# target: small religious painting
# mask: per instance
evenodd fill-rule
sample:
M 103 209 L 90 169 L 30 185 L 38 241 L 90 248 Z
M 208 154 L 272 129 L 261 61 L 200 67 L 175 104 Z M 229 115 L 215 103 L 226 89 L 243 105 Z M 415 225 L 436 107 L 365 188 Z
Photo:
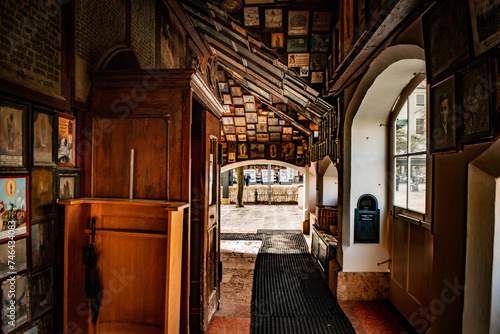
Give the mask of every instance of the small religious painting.
M 237 96 L 235 97 L 240 97 L 242 95 L 241 88 L 242 87 L 236 86 L 232 86 L 231 88 L 230 86 L 231 94 L 233 97 Z
M 55 151 L 53 145 L 55 116 L 49 113 L 38 111 L 34 111 L 33 116 L 33 165 L 55 165 L 54 160 L 54 153 Z
M 230 94 L 223 94 L 223 103 L 226 105 L 232 104 L 232 99 Z
M 226 134 L 226 138 L 228 142 L 235 142 L 236 140 L 236 134 Z
M 282 28 L 282 9 L 280 8 L 271 8 L 269 9 L 265 9 L 265 27 L 268 28 Z
M 282 127 L 280 126 L 268 126 L 268 131 L 271 132 L 280 132 L 281 134 L 282 130 Z
M 245 115 L 248 128 L 250 129 L 250 124 L 247 123 L 256 123 L 258 122 L 258 118 L 257 113 L 253 112 L 255 113 L 246 113 Z
M 327 52 L 329 51 L 330 39 L 330 34 L 312 34 L 311 37 L 311 52 Z
M 277 132 L 279 133 L 270 133 L 270 140 L 273 141 L 280 141 L 281 139 L 281 133 Z
M 248 144 L 245 142 L 241 143 L 238 143 L 237 155 L 237 159 L 240 160 L 244 159 L 248 159 Z
M 300 77 L 308 77 L 309 75 L 309 66 L 301 66 L 300 69 L 299 73 Z
M 311 61 L 310 66 L 311 64 L 311 70 L 321 71 L 325 70 L 327 62 L 327 54 L 325 53 L 317 53 L 315 54 L 311 54 Z
M 29 176 L 15 175 L 10 176 L 2 175 L 0 178 L 0 210 L 2 219 L 2 223 L 0 226 L 0 242 L 7 240 L 11 234 L 10 232 L 14 226 L 14 236 L 20 236 L 29 233 L 29 224 L 26 223 L 29 221 Z
M 259 123 L 256 126 L 256 131 L 259 133 L 267 132 L 267 124 Z
M 248 112 L 254 112 L 256 111 L 256 107 L 255 103 L 244 103 L 245 111 Z
M 254 103 L 255 101 L 254 96 L 252 95 L 244 95 L 243 98 L 244 98 L 244 102 L 247 103 Z
M 244 107 L 235 107 L 234 110 L 235 115 L 238 116 L 244 116 L 245 114 L 245 112 Z
M 244 126 L 239 126 L 237 127 L 236 128 L 236 133 L 239 134 L 246 134 L 246 127 Z
M 15 276 L 14 281 L 15 290 L 11 291 L 10 287 L 11 285 L 10 280 L 5 280 L 2 284 L 2 300 L 3 310 L 5 310 L 7 305 L 15 304 L 15 316 L 12 320 L 4 311 L 2 315 L 2 327 L 3 333 L 8 333 L 28 322 L 28 315 L 30 307 L 30 297 L 28 285 L 28 274 L 22 274 L 24 275 Z M 13 322 L 14 326 L 9 322 Z
M 234 126 L 230 125 L 223 125 L 223 129 L 225 134 L 227 135 L 228 134 L 234 134 L 236 130 Z
M 31 295 L 32 311 L 33 317 L 36 318 L 40 316 L 48 310 L 52 308 L 54 300 L 53 295 L 53 271 L 52 266 L 42 271 L 32 275 L 31 277 L 32 297 Z
M 312 26 L 312 31 L 329 31 L 330 29 L 332 13 L 330 12 L 315 12 L 313 13 Z
M 75 150 L 76 142 L 76 121 L 75 117 L 67 114 L 59 113 L 58 138 L 58 166 L 74 167 L 76 162 L 75 160 L 76 154 Z
M 41 268 L 54 262 L 54 253 L 55 255 L 54 246 L 55 245 L 54 238 L 54 221 L 55 220 L 51 219 L 47 221 L 43 221 L 36 224 L 32 224 L 31 229 L 31 258 L 33 269 Z
M 271 47 L 274 48 L 283 48 L 284 44 L 284 34 L 282 33 L 271 33 Z
M 491 135 L 490 124 L 490 104 L 492 95 L 488 91 L 489 85 L 487 81 L 485 82 L 484 78 L 488 78 L 489 74 L 487 61 L 483 61 L 464 73 L 461 78 L 462 114 L 460 115 L 463 123 L 461 140 L 466 141 L 488 137 Z
M 281 149 L 280 143 L 268 143 L 267 146 L 267 157 L 268 159 L 272 159 L 279 160 L 280 152 L 280 147 Z
M 268 124 L 269 126 L 273 126 L 278 125 L 279 119 L 277 118 L 268 118 Z
M 288 35 L 308 35 L 309 19 L 309 11 L 289 11 L 288 24 Z
M 292 142 L 282 143 L 282 160 L 294 163 L 295 161 L 295 144 Z
M 322 83 L 324 79 L 324 72 L 320 71 L 312 71 L 311 74 L 311 83 Z
M 288 67 L 294 67 L 309 66 L 310 53 L 289 53 L 288 56 Z
M 267 124 L 267 116 L 258 116 L 258 123 L 263 124 Z
M 244 22 L 245 26 L 249 27 L 250 26 L 258 26 L 260 25 L 259 14 L 259 8 L 257 7 L 244 7 Z
M 222 117 L 222 124 L 225 125 L 234 125 L 233 118 L 234 117 Z
M 241 142 L 245 142 L 247 141 L 247 137 L 246 134 L 238 134 L 237 137 L 238 137 L 238 141 Z
M 55 192 L 54 186 L 55 182 L 54 173 L 54 169 L 37 169 L 32 171 L 31 188 L 31 197 L 32 215 L 35 217 L 39 217 L 46 216 L 51 214 L 55 212 L 54 190 Z
M 222 93 L 229 93 L 229 90 L 227 82 L 219 82 L 219 91 Z
M 287 52 L 307 52 L 308 50 L 308 38 L 289 38 L 287 42 Z
M 235 117 L 234 120 L 236 126 L 243 126 L 243 128 L 246 124 L 245 117 Z
M 0 245 L 0 279 L 10 276 L 9 272 L 21 272 L 28 268 L 27 263 L 27 238 L 13 240 L 4 243 Z M 15 250 L 15 261 L 10 260 L 12 259 L 12 250 Z M 14 268 L 9 268 L 9 260 L 11 264 L 13 262 Z
M 75 198 L 76 176 L 61 176 L 59 179 L 59 199 L 64 200 L 70 199 L 74 199 Z
M 0 102 L 0 167 L 24 167 L 24 156 L 25 150 L 23 137 L 25 136 L 24 129 L 24 119 L 26 111 L 26 107 L 7 104 Z
M 228 152 L 228 162 L 231 163 L 236 161 L 236 152 Z
M 250 147 L 250 158 L 265 158 L 266 154 L 265 149 L 265 144 L 251 144 Z
M 241 97 L 233 97 L 233 104 L 236 105 L 243 105 L 243 98 Z
M 257 138 L 257 142 L 265 142 L 269 141 L 269 134 L 267 133 L 257 133 L 256 138 Z

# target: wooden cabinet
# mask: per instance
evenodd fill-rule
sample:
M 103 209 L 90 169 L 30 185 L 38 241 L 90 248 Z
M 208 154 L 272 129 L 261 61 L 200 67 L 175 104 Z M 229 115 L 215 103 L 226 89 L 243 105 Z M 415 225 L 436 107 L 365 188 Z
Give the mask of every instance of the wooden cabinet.
M 202 107 L 197 103 L 193 103 L 192 143 L 192 170 L 191 209 L 191 231 L 190 316 L 190 327 L 191 333 L 201 333 L 205 332 L 218 306 L 220 295 L 219 271 L 220 249 L 219 245 L 220 233 L 219 213 L 220 205 L 220 171 L 219 150 L 220 120 Z
M 65 208 L 65 228 L 64 287 L 64 333 L 76 333 L 78 328 L 83 333 L 178 333 L 180 322 L 183 222 L 184 209 L 188 207 L 188 203 L 153 200 L 136 200 L 105 198 L 82 198 L 60 202 Z M 85 289 L 85 266 L 82 260 L 82 247 L 89 245 L 91 236 L 91 220 L 95 219 L 95 240 L 94 247 L 98 256 L 97 265 L 102 289 L 102 302 L 95 330 L 90 320 L 90 311 Z

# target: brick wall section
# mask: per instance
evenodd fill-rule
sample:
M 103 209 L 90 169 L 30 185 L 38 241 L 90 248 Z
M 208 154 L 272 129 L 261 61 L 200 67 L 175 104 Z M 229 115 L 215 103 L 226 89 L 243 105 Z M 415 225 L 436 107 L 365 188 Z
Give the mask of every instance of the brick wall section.
M 131 46 L 138 58 L 141 68 L 146 69 L 151 69 L 155 67 L 155 0 L 131 0 Z
M 20 1 L 14 0 L 1 0 L 0 5 L 0 78 L 46 93 L 60 95 L 61 91 L 62 60 L 61 51 L 61 8 L 57 1 L 31 0 Z
M 104 52 L 116 44 L 125 44 L 126 26 L 126 0 L 77 0 L 76 17 L 76 54 L 94 67 Z

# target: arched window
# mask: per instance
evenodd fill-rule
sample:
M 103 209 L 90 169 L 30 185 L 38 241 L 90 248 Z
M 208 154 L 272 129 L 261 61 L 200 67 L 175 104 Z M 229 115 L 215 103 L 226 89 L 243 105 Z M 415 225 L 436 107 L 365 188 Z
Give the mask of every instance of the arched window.
M 427 185 L 426 178 L 427 171 L 426 170 L 426 126 L 427 112 L 425 103 L 422 103 L 422 95 L 425 101 L 426 87 L 426 83 L 424 79 L 407 98 L 406 102 L 400 110 L 393 127 L 395 133 L 393 138 L 395 138 L 394 153 L 394 169 L 395 173 L 394 196 L 394 205 L 399 208 L 410 210 L 425 214 Z

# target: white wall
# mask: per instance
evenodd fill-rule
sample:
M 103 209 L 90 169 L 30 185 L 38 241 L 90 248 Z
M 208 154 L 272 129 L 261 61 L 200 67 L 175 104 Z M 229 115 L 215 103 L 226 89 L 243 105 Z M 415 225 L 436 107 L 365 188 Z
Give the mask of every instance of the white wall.
M 369 87 L 363 87 L 366 83 L 358 85 L 358 89 L 366 89 L 358 108 L 349 110 L 352 119 L 346 121 L 345 135 L 351 140 L 346 145 L 346 159 L 350 159 L 344 174 L 344 187 L 350 187 L 344 190 L 342 243 L 343 251 L 343 272 L 388 272 L 388 265 L 377 266 L 377 263 L 389 260 L 387 228 L 388 213 L 390 205 L 388 201 L 389 195 L 389 133 L 387 121 L 394 105 L 402 91 L 415 75 L 425 69 L 425 62 L 420 59 L 405 59 L 397 61 L 393 59 L 387 59 L 379 62 L 374 61 L 372 70 L 379 73 L 374 75 L 373 81 Z M 380 211 L 380 242 L 376 244 L 354 244 L 354 225 L 355 217 L 354 212 L 358 199 L 364 194 L 373 194 L 377 199 Z M 415 47 L 415 57 L 422 50 Z M 410 53 L 412 46 L 408 46 L 406 52 Z
M 338 175 L 337 168 L 331 162 L 323 177 L 323 199 L 322 201 L 323 205 L 333 205 L 338 206 Z

